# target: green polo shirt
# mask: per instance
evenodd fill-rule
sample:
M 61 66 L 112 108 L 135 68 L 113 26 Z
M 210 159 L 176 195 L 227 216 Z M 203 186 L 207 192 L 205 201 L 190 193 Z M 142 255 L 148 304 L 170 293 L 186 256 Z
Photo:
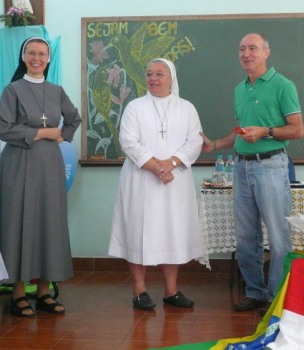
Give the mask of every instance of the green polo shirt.
M 240 127 L 245 128 L 249 126 L 278 127 L 283 126 L 287 124 L 285 118 L 289 115 L 301 112 L 301 108 L 296 87 L 294 83 L 275 71 L 272 66 L 266 73 L 255 81 L 254 85 L 251 84 L 248 78 L 239 84 L 235 89 L 235 117 L 238 119 Z M 246 142 L 238 135 L 235 141 L 235 148 L 238 153 L 243 154 L 255 154 L 279 149 L 287 146 L 288 141 L 280 140 L 269 140 L 262 138 L 254 143 Z

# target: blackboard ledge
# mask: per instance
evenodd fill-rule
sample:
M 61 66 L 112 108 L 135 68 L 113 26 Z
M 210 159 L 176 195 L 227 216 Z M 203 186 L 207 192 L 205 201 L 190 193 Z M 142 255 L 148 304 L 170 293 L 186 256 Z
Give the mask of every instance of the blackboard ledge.
M 111 166 L 120 166 L 124 163 L 123 162 L 122 160 L 85 160 L 81 159 L 80 158 L 79 163 L 81 166 L 82 167 L 94 167 Z
M 113 166 L 122 166 L 123 162 L 122 160 L 86 160 L 82 159 L 78 161 L 80 162 L 78 163 L 82 166 L 80 167 L 94 167 Z M 213 159 L 203 160 L 199 160 L 192 165 L 194 166 L 213 166 L 216 160 L 215 158 Z
M 108 166 L 106 167 L 113 166 L 122 166 L 123 162 L 122 160 L 87 160 L 81 159 L 80 158 L 79 163 L 82 167 L 103 167 Z M 199 160 L 192 165 L 194 166 L 214 166 L 216 160 L 215 158 L 213 159 L 203 160 Z M 304 165 L 304 159 L 293 159 L 294 166 L 295 165 Z

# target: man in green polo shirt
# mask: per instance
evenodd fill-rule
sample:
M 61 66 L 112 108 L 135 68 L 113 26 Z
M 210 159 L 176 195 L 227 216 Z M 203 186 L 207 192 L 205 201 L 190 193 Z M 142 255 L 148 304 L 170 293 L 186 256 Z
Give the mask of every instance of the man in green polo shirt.
M 284 256 L 292 249 L 290 234 L 290 229 L 285 217 L 290 215 L 292 203 L 288 172 L 288 158 L 285 148 L 289 140 L 303 137 L 303 125 L 300 105 L 296 88 L 293 82 L 276 72 L 274 68 L 268 69 L 266 63 L 270 53 L 269 45 L 266 38 L 258 34 L 253 33 L 245 36 L 241 41 L 239 47 L 239 62 L 247 74 L 247 78 L 238 85 L 235 90 L 235 117 L 238 121 L 239 127 L 225 137 L 212 141 L 203 134 L 204 142 L 202 152 L 208 152 L 218 149 L 231 148 L 233 144 L 237 153 L 233 180 L 234 204 L 234 221 L 237 244 L 236 253 L 240 269 L 246 284 L 245 298 L 234 306 L 236 311 L 245 311 L 269 306 L 274 297 L 282 276 Z M 263 236 L 261 224 L 262 219 L 266 225 L 271 255 L 268 282 L 268 286 L 264 284 L 263 264 Z

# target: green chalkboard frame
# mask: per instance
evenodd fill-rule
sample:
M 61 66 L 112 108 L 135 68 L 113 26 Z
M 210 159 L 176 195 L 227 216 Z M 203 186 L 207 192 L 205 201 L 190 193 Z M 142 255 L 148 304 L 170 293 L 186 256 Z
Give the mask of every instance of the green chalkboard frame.
M 97 17 L 81 19 L 82 39 L 82 66 L 81 70 L 82 82 L 82 140 L 80 165 L 85 166 L 121 166 L 124 158 L 118 142 L 119 123 L 123 110 L 129 101 L 144 93 L 140 77 L 131 77 L 129 73 L 128 62 L 136 57 L 137 71 L 141 72 L 147 62 L 154 57 L 165 57 L 175 62 L 180 88 L 180 95 L 194 104 L 198 110 L 204 131 L 211 138 L 219 138 L 230 132 L 236 124 L 233 117 L 233 94 L 235 85 L 246 77 L 238 62 L 238 45 L 241 38 L 248 33 L 253 32 L 262 33 L 270 42 L 271 54 L 267 64 L 294 81 L 297 86 L 302 109 L 304 104 L 304 14 L 272 14 L 180 16 L 134 17 Z M 304 140 L 292 140 L 287 150 L 295 164 L 304 164 Z M 216 153 L 202 153 L 195 165 L 213 165 L 216 157 Z M 233 149 L 223 150 L 224 157 L 233 152 Z M 141 54 L 145 50 L 146 56 Z

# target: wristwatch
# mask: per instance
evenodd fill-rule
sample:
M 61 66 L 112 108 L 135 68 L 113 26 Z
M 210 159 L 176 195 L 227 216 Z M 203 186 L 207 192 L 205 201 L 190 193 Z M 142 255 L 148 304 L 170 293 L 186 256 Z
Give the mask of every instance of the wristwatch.
M 273 127 L 269 127 L 268 135 L 264 138 L 268 139 L 273 139 Z
M 172 158 L 171 157 L 171 162 L 174 168 L 177 166 L 177 162 Z

